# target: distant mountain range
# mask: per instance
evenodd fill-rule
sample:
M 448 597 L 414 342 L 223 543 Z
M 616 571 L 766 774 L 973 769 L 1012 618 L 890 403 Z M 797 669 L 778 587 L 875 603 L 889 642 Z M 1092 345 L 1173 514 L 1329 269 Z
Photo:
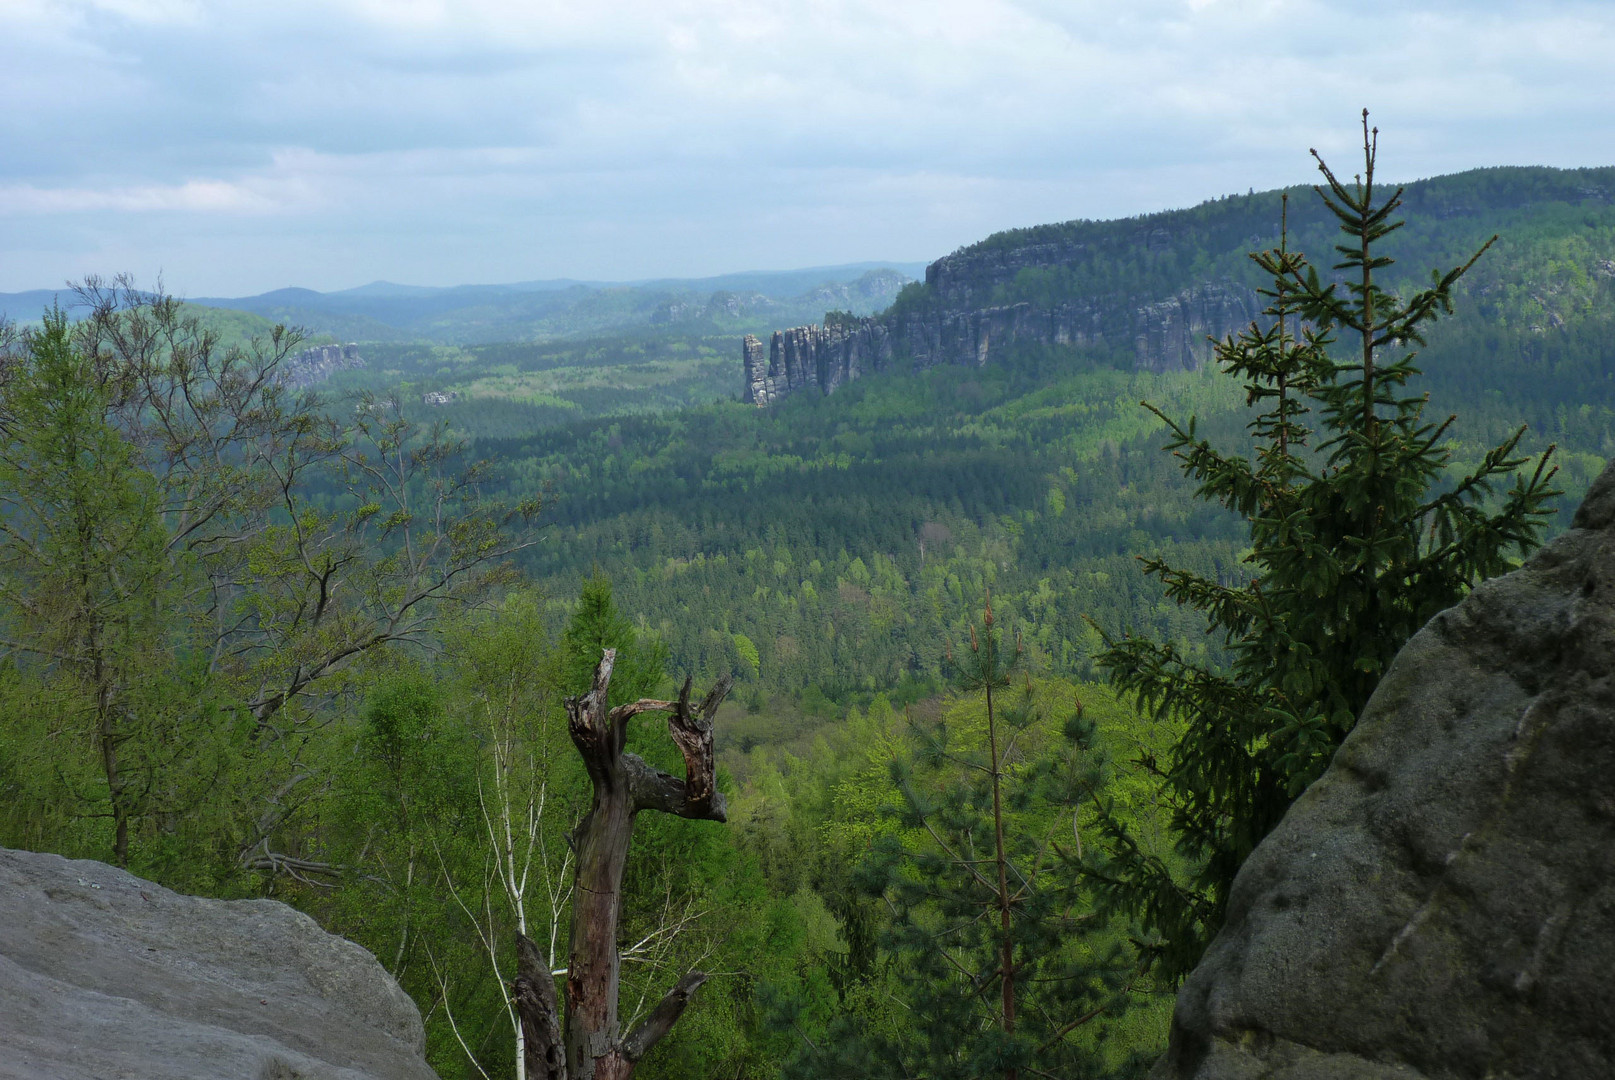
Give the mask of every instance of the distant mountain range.
M 289 287 L 246 298 L 202 297 L 190 301 L 201 306 L 248 313 L 271 321 L 299 325 L 318 337 L 364 342 L 431 342 L 454 345 L 548 340 L 585 335 L 621 333 L 661 326 L 694 332 L 733 333 L 765 329 L 780 322 L 818 320 L 831 310 L 866 315 L 886 308 L 905 285 L 924 271 L 921 263 L 858 263 L 784 271 L 751 271 L 706 278 L 608 282 L 561 279 L 504 284 L 421 287 L 383 281 L 331 292 Z M 70 309 L 75 298 L 70 289 L 0 294 L 0 313 L 19 321 L 33 320 L 54 301 Z

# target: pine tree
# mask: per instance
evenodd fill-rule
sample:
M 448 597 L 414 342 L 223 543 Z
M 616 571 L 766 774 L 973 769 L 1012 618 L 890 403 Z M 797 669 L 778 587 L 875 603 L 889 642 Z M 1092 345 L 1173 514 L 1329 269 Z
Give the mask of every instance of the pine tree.
M 1063 860 L 1058 836 L 1070 835 L 1077 806 L 1088 802 L 1101 785 L 1102 759 L 1093 746 L 1094 728 L 1077 707 L 1066 716 L 1048 715 L 1024 670 L 1019 639 L 1007 647 L 989 604 L 953 672 L 955 688 L 982 704 L 983 728 L 914 725 L 914 760 L 893 762 L 899 832 L 878 840 L 853 877 L 891 916 L 880 945 L 895 974 L 902 1019 L 896 1031 L 841 1030 L 794 1065 L 792 1075 L 823 1077 L 929 1077 L 941 1080 L 1094 1075 L 1099 1065 L 1088 1026 L 1125 1011 L 1138 968 L 1117 938 L 1099 939 L 1087 892 Z
M 1221 668 L 1194 660 L 1173 645 L 1138 637 L 1108 638 L 1100 662 L 1118 686 L 1136 696 L 1142 708 L 1183 725 L 1182 738 L 1164 761 L 1146 760 L 1173 812 L 1178 852 L 1190 873 L 1141 848 L 1118 820 L 1107 820 L 1110 854 L 1088 866 L 1109 900 L 1144 924 L 1146 953 L 1167 978 L 1180 979 L 1191 969 L 1222 922 L 1230 886 L 1239 867 L 1300 793 L 1324 770 L 1399 649 L 1431 617 L 1538 545 L 1555 492 L 1545 452 L 1530 471 L 1519 447 L 1524 427 L 1488 451 L 1471 474 L 1449 478 L 1446 438 L 1455 418 L 1427 419 L 1427 396 L 1410 393 L 1417 351 L 1432 323 L 1451 311 L 1454 286 L 1486 249 L 1406 297 L 1385 288 L 1380 272 L 1393 263 L 1377 246 L 1403 223 L 1393 218 L 1402 192 L 1376 190 L 1377 133 L 1363 114 L 1364 170 L 1348 185 L 1313 151 L 1324 180 L 1317 194 L 1341 224 L 1334 280 L 1286 245 L 1251 256 L 1270 279 L 1267 329 L 1254 325 L 1216 347 L 1220 365 L 1245 379 L 1249 403 L 1259 411 L 1250 424 L 1254 456 L 1225 452 L 1163 414 L 1184 473 L 1199 482 L 1198 496 L 1231 509 L 1248 522 L 1251 579 L 1230 585 L 1151 559 L 1144 564 L 1178 603 L 1201 611 L 1230 658 Z

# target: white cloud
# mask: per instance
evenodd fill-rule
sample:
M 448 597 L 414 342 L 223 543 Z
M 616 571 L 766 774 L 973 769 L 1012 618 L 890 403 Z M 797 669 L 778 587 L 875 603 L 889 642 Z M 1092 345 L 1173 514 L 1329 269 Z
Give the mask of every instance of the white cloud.
M 286 208 L 285 201 L 251 185 L 217 180 L 194 180 L 175 185 L 153 185 L 102 189 L 84 188 L 41 188 L 25 184 L 0 186 L 0 214 L 50 215 L 110 211 L 133 213 L 166 212 L 267 214 Z
M 333 287 L 381 276 L 435 282 L 552 276 L 632 277 L 884 257 L 929 258 L 999 227 L 1074 216 L 1108 216 L 1308 178 L 1307 148 L 1349 149 L 1358 107 L 1369 105 L 1386 131 L 1385 168 L 1409 176 L 1490 163 L 1607 164 L 1615 138 L 1615 92 L 1606 73 L 1615 44 L 1615 4 L 1384 0 L 1349 7 L 1317 0 L 894 0 L 619 0 L 613 3 L 543 0 L 0 0 L 0 39 L 12 43 L 0 72 L 0 213 L 25 235 L 0 250 L 0 288 L 24 288 L 111 251 L 167 267 L 170 281 L 197 294 L 294 284 Z

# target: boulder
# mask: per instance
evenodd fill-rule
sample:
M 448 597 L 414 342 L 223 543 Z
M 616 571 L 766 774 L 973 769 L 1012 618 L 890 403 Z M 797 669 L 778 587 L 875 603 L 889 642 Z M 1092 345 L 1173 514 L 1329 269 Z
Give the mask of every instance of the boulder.
M 0 1078 L 7 1080 L 362 1080 L 434 1080 L 425 1059 L 422 1021 L 413 1002 L 363 947 L 322 931 L 312 919 L 276 901 L 222 901 L 183 896 L 102 863 L 0 849 Z
M 1615 470 L 1614 465 L 1597 480 L 1569 530 L 1511 574 L 1484 583 L 1460 604 L 1438 615 L 1404 647 L 1329 768 L 1250 857 L 1233 884 L 1227 924 L 1179 992 L 1168 1053 L 1151 1074 L 1162 1080 L 1447 1080 L 1451 1078 L 1589 1078 L 1615 1076 L 1615 621 Z

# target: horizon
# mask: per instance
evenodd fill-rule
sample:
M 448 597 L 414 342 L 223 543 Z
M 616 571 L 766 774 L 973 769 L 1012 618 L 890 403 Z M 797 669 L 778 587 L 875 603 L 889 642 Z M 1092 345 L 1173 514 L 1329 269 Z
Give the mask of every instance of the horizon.
M 933 263 L 1004 232 L 1055 225 L 1112 223 L 1157 217 L 1240 196 L 1239 191 L 1226 191 L 1179 205 L 1114 216 L 1015 223 L 965 241 L 949 250 L 922 260 L 865 259 L 800 266 L 757 267 L 725 270 L 697 276 L 652 274 L 629 279 L 595 279 L 564 274 L 543 278 L 497 281 L 448 281 L 438 285 L 399 281 L 382 277 L 356 284 L 320 289 L 295 283 L 279 285 L 251 293 L 228 295 L 220 291 L 185 293 L 167 287 L 167 282 L 133 282 L 138 288 L 160 288 L 187 302 L 260 299 L 277 293 L 304 292 L 328 298 L 382 288 L 437 293 L 456 290 L 503 289 L 542 291 L 579 287 L 602 289 L 643 287 L 653 285 L 695 285 L 739 277 L 784 277 L 822 272 L 843 277 L 826 278 L 821 284 L 850 279 L 844 276 L 856 270 L 891 269 L 923 282 L 925 270 Z M 1488 170 L 1545 168 L 1560 171 L 1615 169 L 1615 162 L 1603 164 L 1545 165 L 1539 163 L 1478 165 L 1451 172 L 1379 181 L 1383 184 L 1403 186 Z M 70 293 L 83 277 L 59 285 L 0 289 L 0 297 L 20 297 L 43 293 Z M 1259 190 L 1248 186 L 1245 194 L 1264 195 L 1313 186 L 1310 180 Z
M 11 108 L 0 113 L 7 154 L 0 164 L 0 292 L 123 271 L 187 295 L 248 296 L 295 283 L 324 293 L 379 279 L 442 288 L 456 283 L 711 277 L 737 266 L 825 266 L 868 261 L 924 262 L 1002 229 L 1038 222 L 1114 218 L 1194 204 L 1207 194 L 1287 186 L 1312 179 L 1309 146 L 1335 158 L 1350 152 L 1365 104 L 1382 130 L 1385 173 L 1424 177 L 1491 165 L 1576 166 L 1615 146 L 1614 6 L 1581 0 L 1373 1 L 1344 12 L 1319 0 L 1150 0 L 1123 10 L 1091 0 L 962 0 L 867 7 L 787 0 L 763 8 L 728 0 L 534 7 L 505 0 L 422 0 L 402 5 L 294 0 L 268 8 L 238 0 L 14 0 L 0 8 L 0 33 L 15 44 L 0 81 Z

